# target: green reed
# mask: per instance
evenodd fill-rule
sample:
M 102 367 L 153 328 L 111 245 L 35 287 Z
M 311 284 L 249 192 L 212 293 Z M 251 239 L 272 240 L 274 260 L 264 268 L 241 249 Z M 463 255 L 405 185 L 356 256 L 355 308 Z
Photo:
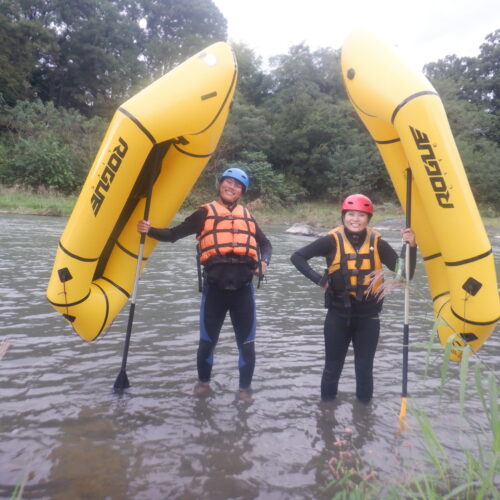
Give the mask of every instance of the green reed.
M 478 434 L 470 438 L 470 446 L 462 451 L 462 455 L 450 457 L 443 448 L 427 416 L 412 399 L 411 411 L 417 421 L 426 450 L 426 460 L 434 469 L 432 473 L 420 473 L 406 484 L 402 495 L 395 498 L 422 499 L 462 499 L 467 500 L 500 499 L 500 424 L 498 406 L 498 384 L 494 372 L 480 360 L 478 356 L 473 354 L 469 346 L 459 347 L 452 345 L 452 336 L 444 347 L 434 343 L 436 337 L 437 323 L 433 330 L 427 351 L 428 357 L 431 349 L 439 349 L 444 353 L 441 368 L 441 393 L 449 378 L 450 364 L 450 356 L 453 350 L 462 350 L 459 371 L 458 398 L 461 418 L 466 425 L 470 417 L 466 414 L 465 407 L 467 390 L 475 389 L 474 396 L 478 398 L 488 423 Z M 472 370 L 474 384 L 469 384 Z M 489 443 L 486 447 L 483 443 Z
M 360 455 L 356 451 L 357 461 L 351 464 L 343 460 L 334 460 L 335 468 L 329 463 L 333 478 L 326 487 L 325 491 L 337 491 L 331 499 L 346 500 L 383 498 L 389 500 L 447 500 L 456 499 L 467 500 L 500 499 L 500 426 L 498 396 L 498 384 L 495 373 L 466 346 L 458 349 L 463 350 L 459 368 L 459 378 L 458 399 L 461 418 L 467 429 L 470 417 L 465 411 L 467 392 L 474 390 L 473 396 L 479 400 L 487 422 L 475 435 L 470 435 L 467 447 L 462 447 L 462 453 L 450 455 L 442 445 L 426 413 L 410 398 L 410 411 L 417 423 L 419 432 L 425 448 L 424 464 L 425 470 L 410 470 L 407 478 L 388 485 L 379 481 L 374 473 L 368 476 L 361 471 L 366 468 Z M 450 343 L 444 347 L 434 343 L 436 326 L 428 346 L 420 346 L 427 349 L 427 359 L 429 360 L 430 352 L 439 349 L 443 356 L 441 368 L 441 393 L 449 378 L 450 365 L 450 352 L 458 348 Z

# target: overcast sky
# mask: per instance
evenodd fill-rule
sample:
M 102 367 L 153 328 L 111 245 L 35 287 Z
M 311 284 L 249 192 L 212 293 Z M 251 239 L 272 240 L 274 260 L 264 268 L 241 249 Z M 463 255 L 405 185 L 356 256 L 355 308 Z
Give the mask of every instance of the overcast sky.
M 452 54 L 459 56 L 477 56 L 486 36 L 500 27 L 500 0 L 345 0 L 341 2 L 336 0 L 213 0 L 228 22 L 229 41 L 243 42 L 261 56 L 265 65 L 271 56 L 288 53 L 288 48 L 304 41 L 312 50 L 322 47 L 341 48 L 344 39 L 354 29 L 359 27 L 368 29 L 392 45 L 396 46 L 408 62 L 420 70 L 426 64 Z

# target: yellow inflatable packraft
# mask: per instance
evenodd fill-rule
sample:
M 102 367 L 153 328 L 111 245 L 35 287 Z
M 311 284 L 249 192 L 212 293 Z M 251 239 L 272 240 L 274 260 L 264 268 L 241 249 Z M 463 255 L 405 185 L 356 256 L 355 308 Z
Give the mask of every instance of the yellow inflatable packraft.
M 85 341 L 92 341 L 107 329 L 132 293 L 137 265 L 140 236 L 136 229 L 138 221 L 143 218 L 148 187 L 153 182 L 150 203 L 150 219 L 153 226 L 160 227 L 168 226 L 214 152 L 224 127 L 235 90 L 237 75 L 237 67 L 234 54 L 227 44 L 220 42 L 209 47 L 184 62 L 124 103 L 115 113 L 60 240 L 47 292 L 48 301 L 72 326 Z M 144 247 L 143 266 L 155 246 L 156 240 L 147 237 Z
M 476 352 L 492 333 L 500 315 L 500 304 L 493 253 L 472 193 L 440 98 L 428 80 L 405 63 L 395 51 L 370 33 L 361 30 L 352 33 L 346 40 L 342 48 L 341 63 L 344 82 L 350 101 L 378 147 L 402 206 L 406 207 L 406 170 L 410 167 L 413 180 L 412 199 L 412 224 L 426 268 L 439 338 L 443 345 L 450 341 L 455 347 L 468 345 Z M 462 349 L 452 349 L 451 358 L 460 361 Z

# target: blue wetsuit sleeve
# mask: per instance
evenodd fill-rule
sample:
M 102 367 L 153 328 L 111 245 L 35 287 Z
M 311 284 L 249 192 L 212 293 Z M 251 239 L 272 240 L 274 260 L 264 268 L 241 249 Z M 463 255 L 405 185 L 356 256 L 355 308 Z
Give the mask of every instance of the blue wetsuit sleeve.
M 165 228 L 163 229 L 151 227 L 147 235 L 160 241 L 173 242 L 192 234 L 199 234 L 203 227 L 207 212 L 206 208 L 202 207 L 189 216 L 180 224 L 171 228 Z
M 299 271 L 316 284 L 319 284 L 320 280 L 322 279 L 323 275 L 314 270 L 307 261 L 314 257 L 322 257 L 333 256 L 336 251 L 335 239 L 330 235 L 326 235 L 301 248 L 292 254 L 291 261 Z
M 256 222 L 256 240 L 259 247 L 261 260 L 266 262 L 268 266 L 271 260 L 272 250 L 272 246 L 269 240 L 260 228 Z

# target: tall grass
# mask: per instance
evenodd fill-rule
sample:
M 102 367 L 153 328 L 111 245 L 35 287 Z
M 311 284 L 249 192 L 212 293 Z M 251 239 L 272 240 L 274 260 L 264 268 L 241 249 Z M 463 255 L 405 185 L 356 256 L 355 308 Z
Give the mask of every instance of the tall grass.
M 340 223 L 340 211 L 338 202 L 313 201 L 303 202 L 288 206 L 266 205 L 257 200 L 248 204 L 249 208 L 260 224 L 271 224 L 290 225 L 294 223 L 302 223 L 310 225 L 316 228 L 329 229 Z M 31 191 L 17 187 L 7 187 L 0 184 L 0 211 L 12 213 L 63 216 L 69 216 L 76 200 L 77 196 L 73 195 L 66 196 L 53 190 L 41 189 Z M 391 203 L 376 205 L 372 225 L 387 218 L 402 218 L 403 214 L 399 206 Z M 177 219 L 186 216 L 207 200 L 213 198 L 213 192 L 201 199 L 197 199 L 193 196 L 188 197 L 180 210 Z M 483 219 L 484 224 L 500 229 L 500 217 L 492 215 Z
M 462 453 L 450 455 L 441 443 L 426 413 L 411 398 L 409 408 L 417 423 L 419 432 L 425 448 L 425 470 L 410 470 L 406 479 L 388 487 L 377 480 L 374 473 L 362 475 L 362 459 L 353 464 L 345 460 L 332 459 L 329 464 L 333 479 L 326 487 L 325 491 L 337 491 L 331 498 L 337 500 L 374 499 L 383 498 L 389 500 L 465 500 L 500 499 L 500 424 L 498 398 L 498 384 L 495 374 L 477 358 L 472 369 L 470 348 L 466 345 L 463 349 L 459 372 L 460 384 L 457 396 L 462 417 L 467 424 L 468 417 L 465 410 L 466 388 L 471 389 L 470 380 L 472 371 L 475 392 L 473 396 L 479 399 L 488 424 L 480 433 L 469 437 L 470 446 L 462 449 Z M 440 348 L 443 353 L 443 363 L 441 373 L 441 387 L 445 385 L 448 377 L 450 346 L 438 346 L 434 344 L 432 348 Z M 350 452 L 357 454 L 356 450 Z
M 419 425 L 426 449 L 426 458 L 435 470 L 435 474 L 419 474 L 408 484 L 407 499 L 462 499 L 467 500 L 500 499 L 500 423 L 498 405 L 498 385 L 494 374 L 479 361 L 473 366 L 476 394 L 480 401 L 484 415 L 486 415 L 489 427 L 483 430 L 482 435 L 470 436 L 474 448 L 462 449 L 462 456 L 449 456 L 441 445 L 426 414 L 412 401 L 412 411 Z M 467 345 L 463 350 L 460 368 L 460 383 L 458 396 L 462 418 L 467 421 L 468 417 L 465 411 L 465 395 L 470 373 L 470 349 Z M 447 372 L 443 371 L 442 378 L 447 377 Z M 452 349 L 445 349 L 447 355 Z
M 15 188 L 11 188 L 0 185 L 0 211 L 12 213 L 42 215 L 65 216 L 70 214 L 76 200 L 76 196 L 66 196 L 55 191 L 46 189 L 30 190 Z
M 248 205 L 253 214 L 260 223 L 274 222 L 275 223 L 290 224 L 298 222 L 310 225 L 316 228 L 332 228 L 341 223 L 341 219 L 340 204 L 336 202 L 314 201 L 307 201 L 284 207 L 280 206 L 269 207 L 251 203 Z M 375 224 L 381 220 L 388 218 L 402 218 L 403 214 L 399 206 L 390 203 L 375 206 L 375 212 L 371 223 Z

